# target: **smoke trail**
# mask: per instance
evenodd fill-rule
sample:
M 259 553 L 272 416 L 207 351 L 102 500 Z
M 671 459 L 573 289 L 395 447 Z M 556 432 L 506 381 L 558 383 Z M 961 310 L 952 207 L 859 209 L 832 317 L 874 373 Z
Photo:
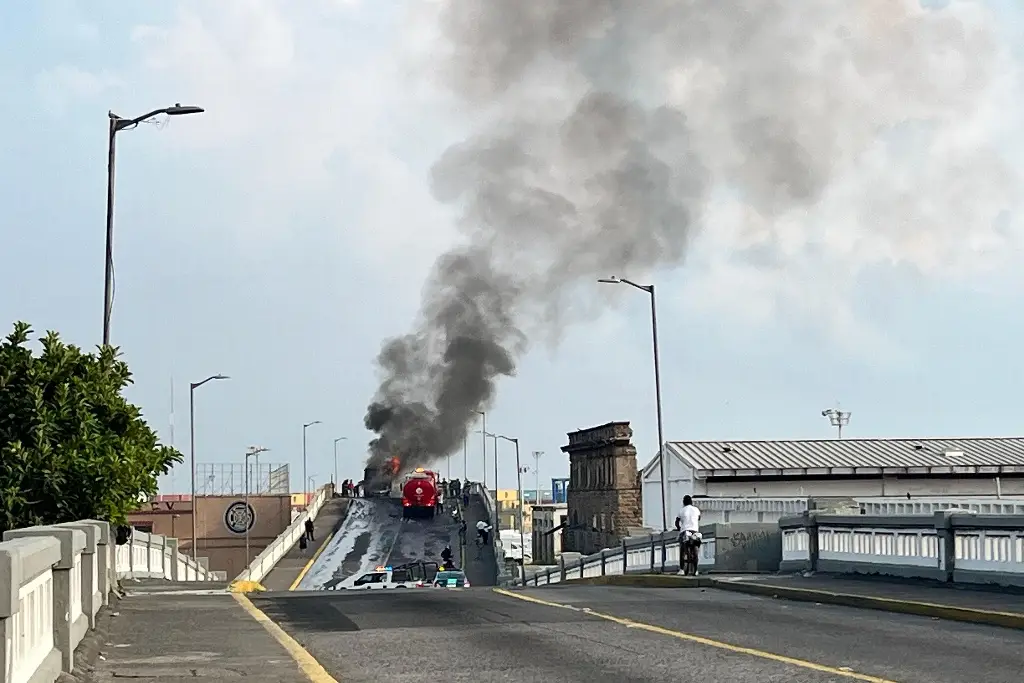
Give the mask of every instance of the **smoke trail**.
M 955 0 L 941 10 L 928 10 L 905 0 L 818 0 L 812 4 L 773 0 L 742 4 L 712 0 L 569 0 L 524 3 L 489 0 L 452 0 L 442 3 L 438 18 L 445 39 L 434 64 L 449 88 L 480 120 L 477 132 L 444 153 L 431 170 L 434 197 L 459 207 L 468 245 L 440 257 L 424 295 L 420 321 L 412 334 L 386 342 L 378 360 L 384 379 L 366 415 L 366 427 L 379 436 L 371 442 L 370 463 L 395 455 L 408 464 L 425 463 L 457 450 L 476 412 L 491 402 L 499 378 L 512 375 L 526 344 L 525 328 L 557 322 L 575 285 L 614 272 L 640 277 L 656 267 L 682 263 L 709 201 L 723 193 L 738 197 L 760 215 L 770 217 L 811 206 L 887 132 L 907 122 L 942 124 L 973 111 L 989 78 L 996 50 L 982 8 Z

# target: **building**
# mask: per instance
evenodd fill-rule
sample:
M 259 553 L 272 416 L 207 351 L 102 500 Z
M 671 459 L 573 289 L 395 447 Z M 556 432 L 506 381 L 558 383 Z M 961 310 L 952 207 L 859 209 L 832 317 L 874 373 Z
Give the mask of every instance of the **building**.
M 567 505 L 563 503 L 558 504 L 534 505 L 532 509 L 532 551 L 533 565 L 551 565 L 556 564 L 562 551 L 564 534 L 568 516 Z
M 569 443 L 561 448 L 570 458 L 570 475 L 567 493 L 568 527 L 565 539 L 564 550 L 587 554 L 618 545 L 622 538 L 629 537 L 631 529 L 641 526 L 641 494 L 638 477 L 635 447 L 631 444 L 632 431 L 628 422 L 612 422 L 598 427 L 567 433 Z
M 209 569 L 227 572 L 229 577 L 236 576 L 292 522 L 291 495 L 272 495 L 249 496 L 247 509 L 245 496 L 197 496 L 196 517 L 197 555 L 209 558 Z M 191 554 L 193 505 L 191 500 L 166 500 L 177 496 L 163 496 L 161 500 L 153 500 L 128 516 L 128 524 L 142 531 L 178 538 L 181 552 Z M 246 529 L 248 525 L 249 557 L 246 558 Z
M 779 441 L 682 441 L 665 444 L 668 524 L 670 529 L 684 494 L 703 499 L 699 504 L 707 521 L 771 521 L 806 509 L 844 503 L 859 507 L 862 499 L 968 498 L 1024 495 L 1024 438 L 985 438 L 945 439 L 851 439 Z M 642 471 L 644 518 L 651 528 L 661 528 L 659 454 Z

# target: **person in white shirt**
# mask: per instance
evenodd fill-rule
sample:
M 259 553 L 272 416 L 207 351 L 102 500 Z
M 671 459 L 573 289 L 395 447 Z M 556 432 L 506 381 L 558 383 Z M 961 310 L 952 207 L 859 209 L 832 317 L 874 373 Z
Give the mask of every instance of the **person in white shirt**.
M 489 532 L 491 531 L 491 527 L 488 523 L 483 520 L 479 520 L 476 525 L 478 536 L 480 538 L 483 545 L 487 545 L 488 543 Z
M 691 496 L 687 495 L 683 499 L 683 503 L 678 516 L 675 521 L 676 528 L 679 532 L 679 541 L 681 550 L 689 546 L 694 546 L 699 547 L 702 541 L 699 529 L 699 523 L 701 512 L 693 503 Z M 683 574 L 684 572 L 681 566 L 679 573 Z

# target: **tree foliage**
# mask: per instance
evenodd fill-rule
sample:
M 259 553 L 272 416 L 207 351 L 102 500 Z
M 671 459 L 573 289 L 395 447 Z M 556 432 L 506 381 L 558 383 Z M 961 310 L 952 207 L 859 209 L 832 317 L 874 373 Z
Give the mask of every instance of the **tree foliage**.
M 97 353 L 84 353 L 80 348 L 63 343 L 55 332 L 48 332 L 41 340 L 42 352 L 35 356 L 29 347 L 32 331 L 27 323 L 19 322 L 0 345 L 0 525 L 3 529 L 95 518 L 123 524 L 128 513 L 138 507 L 140 496 L 156 494 L 158 477 L 183 459 L 180 453 L 159 443 L 156 433 L 145 422 L 139 408 L 129 403 L 121 393 L 132 381 L 132 375 L 114 347 L 101 347 Z

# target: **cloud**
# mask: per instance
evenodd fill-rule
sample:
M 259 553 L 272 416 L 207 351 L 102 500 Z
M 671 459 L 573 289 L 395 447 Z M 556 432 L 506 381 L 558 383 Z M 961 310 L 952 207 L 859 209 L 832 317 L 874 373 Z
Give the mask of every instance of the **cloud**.
M 973 286 L 1014 266 L 1024 243 L 1015 194 L 1020 178 L 1014 155 L 1022 140 L 1013 123 L 1022 117 L 1020 66 L 993 37 L 993 17 L 978 3 L 952 2 L 961 22 L 901 23 L 891 5 L 875 1 L 854 17 L 859 36 L 875 30 L 890 44 L 927 39 L 955 50 L 914 50 L 887 66 L 866 40 L 863 50 L 828 68 L 766 73 L 758 70 L 760 44 L 669 68 L 661 84 L 686 110 L 718 178 L 739 178 L 746 187 L 718 186 L 690 261 L 681 303 L 758 324 L 788 316 L 847 339 L 860 334 L 878 346 L 884 336 L 843 303 L 874 267 L 909 268 L 925 276 Z M 462 114 L 436 92 L 430 78 L 444 49 L 435 19 L 439 3 L 364 3 L 336 0 L 289 3 L 282 0 L 189 0 L 177 3 L 169 22 L 135 27 L 131 35 L 139 66 L 117 73 L 147 97 L 203 105 L 208 113 L 175 132 L 172 144 L 189 147 L 235 170 L 224 180 L 249 189 L 256 221 L 238 237 L 258 245 L 290 232 L 288 218 L 310 202 L 322 208 L 318 230 L 346 235 L 346 245 L 372 264 L 392 267 L 404 282 L 400 290 L 414 297 L 428 263 L 456 239 L 448 211 L 436 206 L 427 189 L 427 168 L 463 126 Z M 831 182 L 809 208 L 781 210 L 756 182 L 759 160 L 739 157 L 717 113 L 728 103 L 786 120 L 786 107 L 819 107 L 822 118 L 838 114 L 847 124 L 836 139 L 823 138 L 837 127 L 808 128 L 799 133 L 808 144 L 833 146 Z M 39 78 L 52 107 L 116 84 L 110 77 L 64 67 Z M 837 60 L 836 43 L 801 39 L 801 28 L 788 41 L 789 66 Z M 865 90 L 853 96 L 835 91 L 834 74 L 843 70 L 879 76 L 852 80 Z M 554 69 L 548 76 L 552 93 L 576 84 Z M 713 67 L 716 59 L 748 68 L 732 75 Z M 943 114 L 929 117 L 911 107 L 920 102 Z M 707 25 L 703 31 L 726 31 L 727 25 Z M 905 33 L 925 25 L 929 34 Z
M 35 81 L 36 90 L 42 101 L 43 107 L 53 115 L 64 115 L 72 105 L 95 99 L 100 95 L 112 89 L 120 87 L 122 83 L 118 77 L 106 71 L 91 72 L 72 65 L 61 65 L 44 70 L 37 75 Z

